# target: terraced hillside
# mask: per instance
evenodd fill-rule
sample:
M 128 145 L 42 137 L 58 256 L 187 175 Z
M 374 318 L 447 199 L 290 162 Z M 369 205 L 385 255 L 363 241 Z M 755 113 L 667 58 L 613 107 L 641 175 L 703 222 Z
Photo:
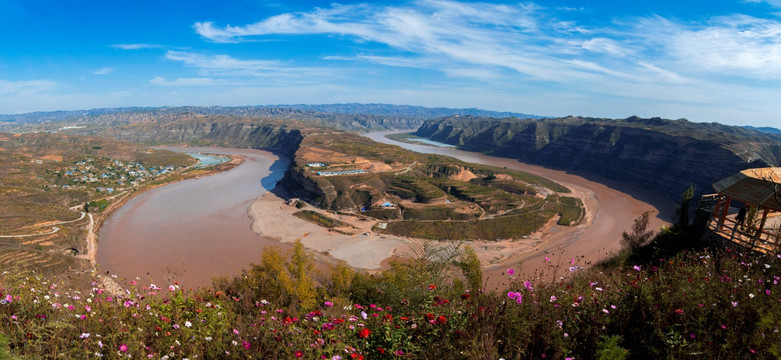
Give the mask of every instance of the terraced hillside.
M 146 150 L 130 144 L 105 139 L 42 133 L 38 134 L 0 134 L 0 255 L 0 267 L 42 269 L 53 272 L 84 268 L 88 263 L 77 259 L 74 255 L 83 255 L 86 250 L 85 238 L 90 219 L 85 212 L 84 206 L 88 201 L 97 200 L 107 205 L 129 196 L 140 186 L 163 178 L 179 169 L 193 164 L 194 160 L 187 155 L 159 150 Z M 91 207 L 90 212 L 99 212 L 101 208 Z
M 378 222 L 373 231 L 420 238 L 443 239 L 491 239 L 518 238 L 534 231 L 566 211 L 565 225 L 578 223 L 583 212 L 566 208 L 572 204 L 560 195 L 570 192 L 567 188 L 546 179 L 529 174 L 486 166 L 465 163 L 449 157 L 414 153 L 394 146 L 375 143 L 365 138 L 345 133 L 320 134 L 305 137 L 282 184 L 294 195 L 322 208 Z

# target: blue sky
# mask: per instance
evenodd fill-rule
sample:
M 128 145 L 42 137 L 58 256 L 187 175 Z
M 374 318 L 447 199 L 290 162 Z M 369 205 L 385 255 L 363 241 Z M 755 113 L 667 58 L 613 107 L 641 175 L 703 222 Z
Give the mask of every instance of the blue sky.
M 373 102 L 430 106 L 469 107 L 555 116 L 578 115 L 601 117 L 655 116 L 742 125 L 781 126 L 781 0 L 689 1 L 608 1 L 470 2 L 437 0 L 403 1 L 284 2 L 233 0 L 219 2 L 162 0 L 108 1 L 60 1 L 0 0 L 0 113 L 134 106 L 310 104 L 345 102 Z

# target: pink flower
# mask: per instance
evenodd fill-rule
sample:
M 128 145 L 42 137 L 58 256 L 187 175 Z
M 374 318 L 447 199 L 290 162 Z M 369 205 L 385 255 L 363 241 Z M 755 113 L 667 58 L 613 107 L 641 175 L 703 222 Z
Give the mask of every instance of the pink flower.
M 169 285 L 168 289 L 172 292 L 176 290 L 176 287 L 173 285 Z
M 245 341 L 243 341 L 242 344 L 245 349 L 249 349 L 251 348 L 251 344 L 249 342 Z
M 519 293 L 515 293 L 517 294 L 516 299 L 515 299 L 518 304 L 521 304 L 523 301 L 523 295 Z
M 123 344 L 119 345 L 119 351 L 123 352 L 127 352 L 128 350 L 128 346 L 126 344 Z
M 525 281 L 524 284 L 525 288 L 529 291 L 533 291 L 533 287 L 531 285 L 530 281 Z
M 634 268 L 633 269 L 637 271 L 641 271 L 641 267 L 637 265 L 636 265 L 632 267 Z
M 550 258 L 546 256 L 544 259 L 545 262 L 550 262 Z
M 324 304 L 325 306 L 329 307 L 333 306 L 333 303 L 329 301 L 325 301 Z
M 515 299 L 516 295 L 516 293 L 512 291 L 511 291 L 507 293 L 507 296 L 511 299 Z
M 233 329 L 233 333 L 236 335 L 239 335 L 239 331 L 237 329 Z
M 507 272 L 509 275 L 513 275 L 514 274 L 514 270 L 512 269 L 508 269 Z

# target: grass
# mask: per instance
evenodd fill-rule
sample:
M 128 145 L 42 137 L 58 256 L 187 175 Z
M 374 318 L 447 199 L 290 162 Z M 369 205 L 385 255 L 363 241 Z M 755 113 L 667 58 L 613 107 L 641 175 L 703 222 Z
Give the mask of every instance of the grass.
M 327 228 L 332 229 L 338 227 L 345 227 L 349 225 L 341 221 L 326 216 L 318 212 L 311 210 L 301 210 L 294 213 L 292 215 L 315 224 Z
M 560 217 L 557 223 L 560 225 L 564 225 L 567 226 L 575 224 L 579 222 L 584 214 L 583 204 L 581 200 L 577 198 L 570 197 L 561 197 L 560 212 L 559 210 Z
M 482 220 L 460 221 L 411 221 L 407 220 L 390 222 L 385 230 L 376 228 L 373 231 L 401 236 L 406 236 L 415 238 L 441 240 L 492 240 L 518 238 L 536 231 L 552 217 L 553 211 L 541 211 L 533 213 L 505 216 Z

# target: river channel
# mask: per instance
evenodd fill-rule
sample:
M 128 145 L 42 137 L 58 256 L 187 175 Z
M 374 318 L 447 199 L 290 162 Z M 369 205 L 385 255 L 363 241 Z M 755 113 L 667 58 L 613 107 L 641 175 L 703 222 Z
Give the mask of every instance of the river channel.
M 244 162 L 232 170 L 196 179 L 189 179 L 153 189 L 136 196 L 111 215 L 100 229 L 97 260 L 100 271 L 106 271 L 127 279 L 139 278 L 154 282 L 158 285 L 179 281 L 186 287 L 207 286 L 215 276 L 233 276 L 254 262 L 258 262 L 263 248 L 269 244 L 280 245 L 277 241 L 261 237 L 251 231 L 251 221 L 246 212 L 252 202 L 275 186 L 289 164 L 289 160 L 266 151 L 216 148 L 165 148 L 180 152 L 195 152 L 244 156 Z
M 251 220 L 247 214 L 249 206 L 263 194 L 273 188 L 289 164 L 289 160 L 265 151 L 189 147 L 168 149 L 183 152 L 196 152 L 244 156 L 245 162 L 229 171 L 197 179 L 186 180 L 150 190 L 135 197 L 108 218 L 99 233 L 98 265 L 100 269 L 127 279 L 140 278 L 166 284 L 178 280 L 186 287 L 208 286 L 213 277 L 235 275 L 259 260 L 262 249 L 267 245 L 288 246 L 272 239 L 256 235 L 251 229 Z M 631 185 L 591 176 L 587 179 L 580 175 L 521 163 L 511 159 L 493 157 L 452 148 L 397 142 L 384 137 L 391 132 L 375 132 L 364 135 L 375 141 L 397 145 L 413 151 L 446 155 L 465 161 L 525 171 L 547 177 L 568 187 L 586 201 L 588 217 L 584 224 L 574 227 L 552 227 L 544 237 L 544 241 L 533 250 L 511 255 L 508 260 L 489 266 L 484 273 L 496 280 L 509 265 L 527 273 L 535 272 L 544 257 L 549 257 L 555 262 L 563 263 L 575 257 L 583 265 L 604 258 L 606 254 L 618 248 L 621 233 L 629 229 L 633 220 L 645 211 L 654 211 L 651 225 L 656 228 L 669 221 L 673 201 Z

